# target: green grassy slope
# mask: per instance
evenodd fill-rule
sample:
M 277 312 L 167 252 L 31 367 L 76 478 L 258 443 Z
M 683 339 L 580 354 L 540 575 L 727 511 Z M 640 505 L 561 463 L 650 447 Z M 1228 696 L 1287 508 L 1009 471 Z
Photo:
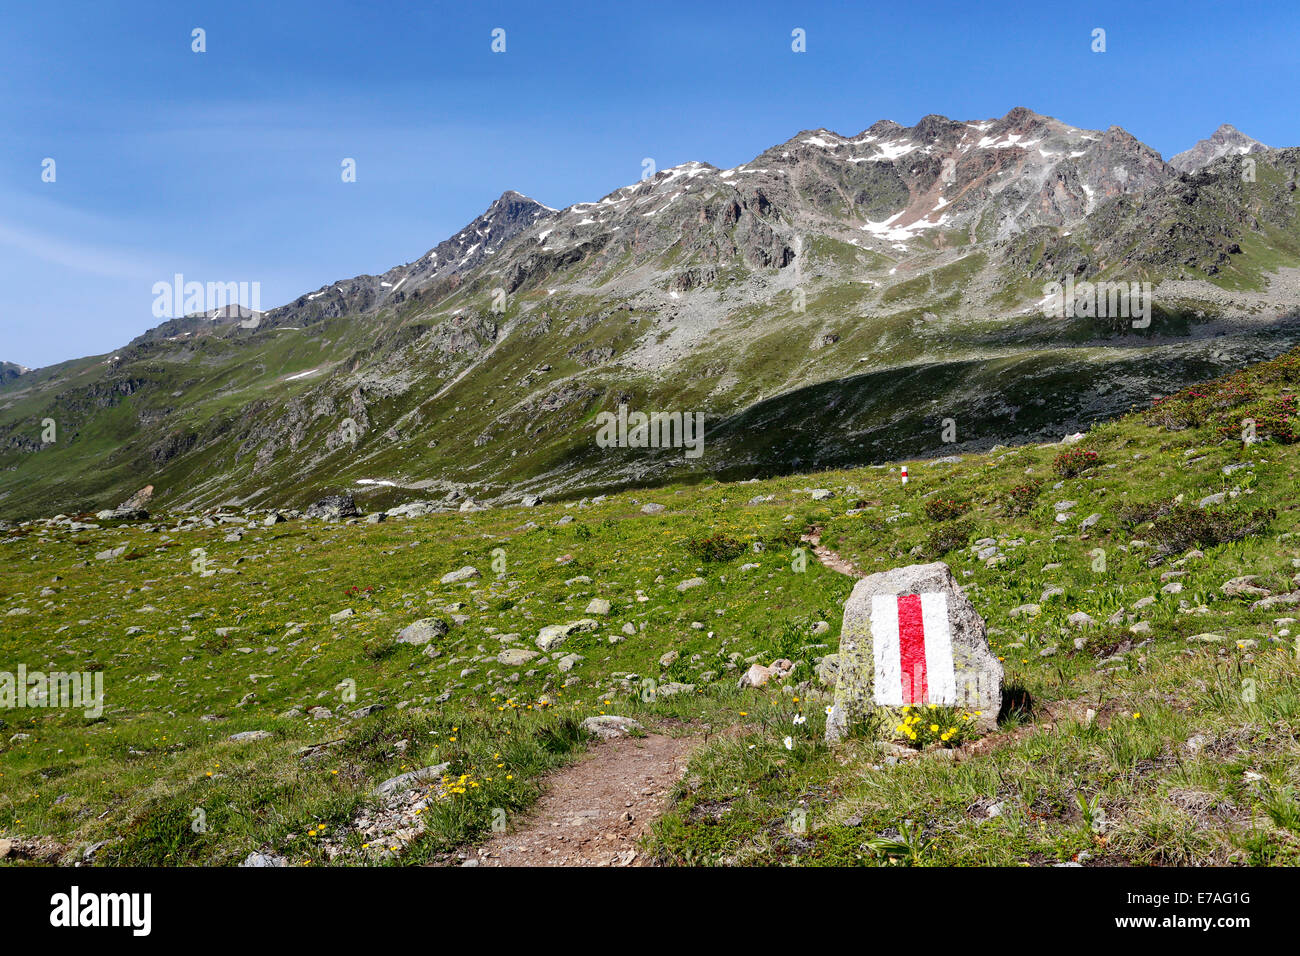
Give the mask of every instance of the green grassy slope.
M 105 674 L 103 715 L 59 710 L 0 710 L 0 836 L 70 859 L 100 840 L 97 863 L 234 863 L 256 849 L 286 854 L 294 863 L 435 861 L 489 833 L 497 807 L 513 817 L 536 797 L 542 775 L 584 747 L 581 717 L 614 712 L 699 738 L 700 749 L 648 848 L 663 863 L 1047 863 L 1074 859 L 1107 863 L 1295 863 L 1300 852 L 1297 743 L 1300 692 L 1295 605 L 1252 608 L 1257 596 L 1226 596 L 1220 585 L 1243 574 L 1274 595 L 1298 590 L 1296 388 L 1300 386 L 1300 352 L 1191 391 L 1146 412 L 1092 428 L 1081 445 L 1100 461 L 1069 479 L 1054 469 L 1061 446 L 1031 446 L 966 456 L 956 464 L 913 463 L 907 487 L 890 468 L 860 468 L 750 482 L 672 485 L 587 501 L 366 524 L 290 523 L 264 527 L 145 531 L 129 525 L 73 532 L 27 526 L 0 537 L 0 669 L 95 670 Z M 833 750 L 820 742 L 828 693 L 816 671 L 837 646 L 841 609 L 853 581 L 794 551 L 811 529 L 864 572 L 942 556 L 952 566 L 986 620 L 1014 693 L 995 735 L 916 753 L 884 723 L 884 742 L 860 736 Z M 444 761 L 450 766 L 414 833 L 368 845 L 350 826 L 379 780 Z M 502 650 L 531 650 L 541 627 L 589 618 L 597 625 L 520 666 L 500 663 Z M 748 661 L 794 660 L 785 686 L 736 690 Z M 451 625 L 425 652 L 394 641 L 399 628 L 429 616 Z M 481 573 L 467 583 L 440 585 L 440 576 L 469 564 Z M 1242 417 L 1254 418 L 1261 442 L 1244 446 L 1238 436 Z M 593 596 L 612 602 L 608 617 L 585 611 Z M 1066 621 L 1079 610 L 1097 621 L 1079 630 Z M 230 741 L 240 731 L 266 731 L 259 741 Z M 1036 617 L 1009 615 L 1023 604 L 1040 604 Z M 835 498 L 813 502 L 812 487 L 833 489 Z M 640 512 L 646 500 L 668 506 L 657 516 Z M 1194 503 L 1221 492 L 1225 499 L 1200 511 Z

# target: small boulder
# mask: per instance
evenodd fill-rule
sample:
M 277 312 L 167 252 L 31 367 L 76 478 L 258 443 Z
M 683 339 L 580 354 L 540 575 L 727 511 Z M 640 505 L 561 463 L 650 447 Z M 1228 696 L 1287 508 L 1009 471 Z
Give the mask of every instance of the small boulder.
M 1265 597 L 1271 594 L 1268 590 L 1254 585 L 1253 582 L 1257 579 L 1257 575 L 1251 574 L 1232 578 L 1221 585 L 1221 590 L 1227 597 L 1242 597 L 1246 596 L 1257 597 Z
M 422 784 L 435 782 L 439 781 L 450 765 L 448 761 L 435 766 L 430 766 L 415 770 L 387 779 L 376 787 L 374 791 L 375 795 L 384 796 L 414 788 Z
M 590 716 L 582 721 L 582 727 L 590 733 L 604 740 L 627 736 L 642 729 L 642 725 L 637 721 L 631 718 L 612 715 Z
M 1252 610 L 1263 610 L 1275 607 L 1288 607 L 1300 605 L 1300 591 L 1272 595 L 1253 602 L 1250 606 Z
M 994 727 L 1002 699 L 1003 668 L 989 646 L 985 624 L 946 563 L 938 562 L 897 568 L 867 576 L 857 582 L 845 605 L 840 641 L 835 702 L 827 717 L 826 739 L 834 743 L 865 722 L 877 708 L 916 704 L 959 706 L 978 714 L 976 724 L 985 730 Z
M 542 652 L 548 652 L 561 644 L 570 636 L 575 633 L 594 630 L 599 627 L 599 622 L 589 618 L 563 624 L 549 625 L 542 628 L 533 642 Z
M 779 659 L 769 666 L 754 663 L 739 680 L 738 688 L 765 686 L 770 680 L 784 678 L 793 668 L 793 663 L 786 659 Z
M 358 517 L 360 513 L 351 494 L 327 496 L 312 503 L 304 512 L 306 517 L 333 520 L 352 517 Z
M 479 570 L 471 566 L 466 566 L 446 574 L 441 577 L 440 582 L 445 585 L 459 583 L 480 577 Z
M 447 635 L 450 629 L 449 625 L 444 621 L 438 618 L 423 618 L 415 621 L 403 628 L 397 635 L 397 643 L 418 646 L 422 646 Z
M 503 650 L 498 654 L 497 661 L 504 666 L 516 667 L 526 664 L 540 656 L 538 652 L 522 648 L 508 648 Z

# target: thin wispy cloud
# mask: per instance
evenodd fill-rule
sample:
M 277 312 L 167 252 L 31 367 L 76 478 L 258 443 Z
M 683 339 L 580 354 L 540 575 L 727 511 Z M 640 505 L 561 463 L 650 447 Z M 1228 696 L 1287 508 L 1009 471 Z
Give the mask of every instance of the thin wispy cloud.
M 135 279 L 148 280 L 160 274 L 158 267 L 139 257 L 113 249 L 62 237 L 42 234 L 29 228 L 16 226 L 0 221 L 0 243 L 48 262 L 68 268 L 80 273 L 118 279 Z

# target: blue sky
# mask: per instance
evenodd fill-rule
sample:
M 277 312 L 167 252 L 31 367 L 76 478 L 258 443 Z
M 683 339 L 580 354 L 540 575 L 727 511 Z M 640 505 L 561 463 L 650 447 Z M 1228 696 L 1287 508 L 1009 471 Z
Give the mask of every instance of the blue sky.
M 508 187 L 555 207 L 595 198 L 639 178 L 645 156 L 662 168 L 693 159 L 731 167 L 804 129 L 823 127 L 853 135 L 883 117 L 909 125 L 929 112 L 966 120 L 999 116 L 1019 104 L 1083 127 L 1122 126 L 1169 157 L 1228 121 L 1270 145 L 1299 145 L 1300 3 L 1282 2 L 929 3 L 641 3 L 339 2 L 101 3 L 6 4 L 0 14 L 0 277 L 5 293 L 0 323 L 0 358 L 34 366 L 112 350 L 155 323 L 152 286 L 178 272 L 202 282 L 260 282 L 262 308 L 279 305 L 329 282 L 410 261 L 463 226 Z M 1091 52 L 1091 30 L 1107 30 L 1107 53 Z M 341 182 L 340 162 L 356 159 L 357 182 Z M 205 29 L 207 52 L 191 52 L 191 30 Z M 806 30 L 807 53 L 790 51 L 794 28 Z M 491 52 L 491 31 L 506 30 L 506 53 Z M 44 158 L 56 160 L 56 182 L 41 182 Z

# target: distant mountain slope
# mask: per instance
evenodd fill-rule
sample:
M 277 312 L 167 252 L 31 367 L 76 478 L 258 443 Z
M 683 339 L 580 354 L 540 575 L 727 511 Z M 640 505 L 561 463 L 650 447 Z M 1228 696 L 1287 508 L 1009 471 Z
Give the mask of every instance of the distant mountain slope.
M 1269 149 L 1266 145 L 1242 133 L 1230 124 L 1223 124 L 1207 139 L 1199 141 L 1190 149 L 1177 154 L 1170 159 L 1169 165 L 1181 172 L 1194 172 L 1225 156 L 1263 152 Z
M 808 130 L 731 170 L 696 162 L 660 171 L 598 199 L 556 211 L 509 191 L 461 231 L 409 264 L 331 284 L 245 322 L 239 314 L 169 320 L 113 354 L 68 362 L 0 383 L 0 517 L 116 504 L 147 483 L 161 506 L 298 503 L 344 488 L 366 495 L 372 506 L 457 492 L 510 500 L 524 491 L 565 494 L 694 475 L 775 473 L 819 460 L 851 465 L 946 449 L 940 423 L 953 418 L 962 448 L 1043 438 L 1126 408 L 1133 400 L 1283 349 L 1296 341 L 1300 302 L 1300 228 L 1294 191 L 1300 149 L 1259 151 L 1253 177 L 1243 176 L 1243 156 L 1230 152 L 1189 175 L 1122 130 L 1086 131 L 1018 107 L 1001 118 L 966 123 L 928 115 L 910 128 L 885 120 L 854 136 Z M 701 458 L 595 445 L 595 416 L 625 403 L 633 409 L 705 413 L 708 437 Z M 1149 328 L 1099 317 L 1060 319 L 1044 314 L 1044 287 L 1066 279 L 1151 282 L 1155 306 Z M 41 438 L 46 418 L 59 424 L 55 443 Z

